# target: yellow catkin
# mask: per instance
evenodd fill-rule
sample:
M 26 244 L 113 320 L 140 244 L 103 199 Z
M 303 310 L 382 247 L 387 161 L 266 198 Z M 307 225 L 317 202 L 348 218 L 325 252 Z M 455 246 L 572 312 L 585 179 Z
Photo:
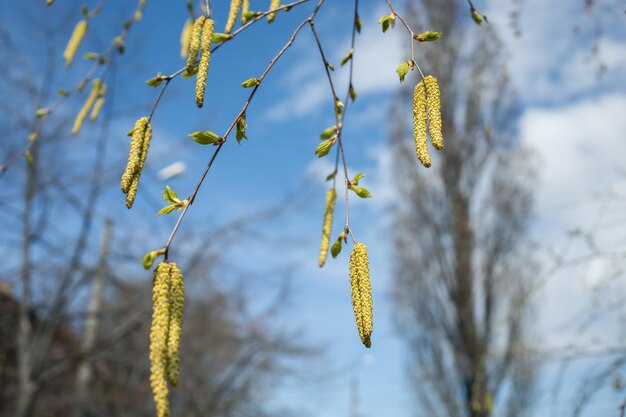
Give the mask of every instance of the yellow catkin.
M 139 166 L 143 147 L 143 139 L 148 123 L 148 117 L 142 117 L 136 121 L 131 138 L 129 155 L 127 165 L 121 179 L 121 189 L 125 194 L 129 193 L 132 181 Z
M 184 287 L 183 276 L 178 266 L 174 263 L 170 263 L 171 273 L 170 272 L 171 281 L 170 292 L 169 313 L 170 317 L 168 338 L 167 341 L 167 356 L 168 378 L 173 387 L 177 386 L 180 370 L 180 344 L 182 328 L 184 301 Z
M 92 121 L 96 120 L 101 110 L 104 105 L 106 92 L 106 84 L 102 83 L 100 86 L 98 93 L 97 98 L 91 112 L 90 116 L 90 120 Z
M 334 209 L 336 198 L 336 192 L 335 188 L 332 188 L 327 191 L 326 196 L 326 200 L 324 217 L 323 224 L 322 235 L 320 247 L 319 262 L 318 261 L 319 267 L 323 267 L 326 261 L 329 247 L 330 237 L 332 226 Z
M 152 135 L 152 129 L 150 124 L 147 124 L 145 130 L 144 134 L 142 138 L 140 154 L 138 160 L 138 165 L 133 176 L 129 191 L 127 195 L 126 202 L 126 206 L 129 210 L 131 208 L 134 202 L 138 188 L 140 178 L 147 156 Z
M 228 17 L 227 16 L 227 21 L 225 26 L 224 33 L 228 34 L 231 33 L 236 21 L 237 15 L 241 6 L 241 0 L 231 0 Z
M 199 16 L 195 21 L 193 25 L 192 32 L 190 38 L 187 58 L 186 71 L 193 74 L 196 64 L 197 57 L 200 47 L 201 38 L 206 17 L 204 16 Z
M 273 10 L 279 8 L 281 4 L 280 1 L 281 0 L 271 0 L 270 3 L 270 10 Z M 275 19 L 277 13 L 276 12 L 272 12 L 267 15 L 267 19 L 269 23 L 272 23 Z
M 205 92 L 210 60 L 211 50 L 211 45 L 214 29 L 214 23 L 212 19 L 209 18 L 205 21 L 202 33 L 202 37 L 201 53 L 196 82 L 196 103 L 198 107 L 202 107 L 204 102 Z
M 86 19 L 84 19 L 77 23 L 67 44 L 63 56 L 65 62 L 66 67 L 72 66 L 71 65 L 78 49 L 87 31 L 88 23 Z
M 441 116 L 440 92 L 436 78 L 430 75 L 429 75 L 424 78 L 425 87 L 426 87 L 428 111 L 429 125 L 429 129 L 432 142 L 436 149 L 443 149 L 442 125 Z
M 356 243 L 350 257 L 350 261 L 349 265 L 352 302 L 357 326 L 362 343 L 368 348 L 371 346 L 371 335 L 373 331 L 373 314 L 371 290 L 367 249 L 365 245 L 361 243 Z
M 414 90 L 413 105 L 414 140 L 415 140 L 416 151 L 418 158 L 425 167 L 431 167 L 431 160 L 428 152 L 427 135 L 427 109 L 426 90 L 423 81 L 420 81 L 416 86 Z
M 75 118 L 73 126 L 71 132 L 72 136 L 78 134 L 86 117 L 93 105 L 97 98 L 99 94 L 102 83 L 99 79 L 95 79 L 92 84 L 92 88 L 88 97 L 83 106 Z
M 241 17 L 241 22 L 243 26 L 247 23 L 248 19 L 246 16 L 250 10 L 250 0 L 243 0 L 242 4 Z
M 169 413 L 168 389 L 166 375 L 166 366 L 167 362 L 166 353 L 166 344 L 168 339 L 169 319 L 170 321 L 169 304 L 170 268 L 170 264 L 165 262 L 160 262 L 155 271 L 153 286 L 153 311 L 151 328 L 150 333 L 150 381 L 155 403 L 157 413 L 157 417 L 167 417 Z
M 181 34 L 180 40 L 181 50 L 180 54 L 183 59 L 187 58 L 190 46 L 192 31 L 194 24 L 191 19 L 187 19 L 183 27 Z M 197 56 L 197 49 L 196 54 Z

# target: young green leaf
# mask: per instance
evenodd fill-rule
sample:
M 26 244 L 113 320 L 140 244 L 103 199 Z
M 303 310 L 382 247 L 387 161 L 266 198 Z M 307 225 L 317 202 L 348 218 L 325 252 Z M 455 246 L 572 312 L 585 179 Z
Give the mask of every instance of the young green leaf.
M 86 60 L 95 60 L 100 58 L 100 54 L 92 52 L 88 52 L 84 54 L 83 57 Z
M 181 201 L 178 196 L 176 192 L 175 192 L 168 186 L 166 186 L 166 188 L 163 192 L 164 200 L 168 203 L 175 204 L 180 202 Z
M 343 58 L 340 64 L 341 66 L 345 65 L 348 61 L 352 59 L 354 51 L 353 49 L 350 49 L 346 56 Z
M 357 94 L 352 84 L 350 84 L 349 89 L 349 95 L 353 102 L 356 100 L 357 96 Z
M 362 27 L 360 18 L 358 14 L 355 17 L 355 19 L 354 24 L 357 32 L 360 33 Z
M 157 216 L 169 214 L 176 210 L 177 210 L 177 206 L 175 204 L 171 204 L 164 207 L 157 212 Z
M 366 189 L 358 186 L 359 182 L 365 175 L 361 173 L 359 173 L 355 175 L 355 176 L 348 184 L 348 188 L 356 193 L 359 197 L 364 198 L 368 198 L 372 197 L 370 192 Z
M 441 33 L 432 31 L 428 31 L 417 35 L 414 35 L 414 39 L 420 42 L 429 42 L 438 40 L 441 36 Z
M 198 65 L 195 65 L 193 69 L 190 71 L 185 70 L 181 75 L 184 78 L 191 78 L 197 74 L 198 70 Z
M 407 61 L 402 62 L 396 69 L 396 71 L 399 77 L 401 83 L 402 82 L 404 81 L 406 75 L 411 68 L 411 64 L 412 62 L 407 60 Z
M 224 42 L 233 38 L 233 34 L 217 33 L 213 33 L 211 41 L 213 43 L 220 43 Z
M 318 155 L 319 159 L 320 158 L 327 155 L 330 151 L 330 150 L 336 141 L 336 136 L 334 136 L 320 143 L 316 148 L 314 152 L 314 154 Z
M 335 125 L 334 125 L 327 127 L 320 135 L 320 139 L 328 139 L 332 136 L 337 132 L 337 126 Z
M 156 258 L 164 253 L 164 249 L 158 249 L 146 253 L 143 258 L 142 262 L 144 269 L 149 270 L 153 265 Z
M 224 142 L 224 138 L 210 131 L 198 131 L 192 133 L 188 135 L 196 142 L 202 145 L 206 145 L 211 144 L 218 145 Z
M 50 113 L 50 109 L 46 108 L 41 108 L 36 110 L 35 115 L 38 119 L 39 118 L 46 116 Z
M 249 12 L 244 13 L 242 17 L 247 21 L 248 21 L 257 17 L 261 15 L 263 13 L 256 11 L 247 11 Z
M 343 111 L 345 107 L 344 103 L 337 99 L 335 103 L 335 110 L 338 118 L 341 119 L 343 116 Z
M 389 27 L 394 28 L 395 26 L 395 14 L 391 13 L 387 15 L 385 15 L 380 18 L 378 23 L 382 25 L 382 29 L 383 33 L 387 31 Z
M 340 237 L 331 247 L 330 252 L 332 257 L 335 258 L 339 255 L 342 249 L 342 241 Z
M 351 181 L 352 184 L 357 185 L 359 185 L 358 184 L 360 180 L 361 179 L 365 177 L 365 175 L 361 173 L 359 173 L 355 175 L 355 176 Z
M 58 93 L 59 96 L 65 97 L 69 96 L 69 92 L 67 90 L 63 89 L 59 89 L 57 93 Z
M 145 82 L 147 85 L 153 87 L 158 87 L 165 80 L 167 80 L 167 76 L 166 76 L 159 72 L 155 77 L 151 78 Z
M 245 88 L 251 88 L 256 86 L 260 84 L 261 81 L 257 78 L 250 78 L 242 83 L 242 86 Z
M 335 68 L 331 63 L 327 62 L 325 63 L 328 68 L 332 71 L 335 71 Z
M 370 192 L 366 189 L 362 187 L 359 187 L 355 185 L 350 184 L 349 183 L 348 188 L 356 193 L 359 197 L 364 198 L 371 198 L 372 196 Z
M 245 113 L 240 117 L 238 118 L 236 126 L 236 139 L 239 144 L 244 139 L 248 140 L 248 137 L 246 135 L 246 130 L 247 126 L 246 121 L 246 117 Z

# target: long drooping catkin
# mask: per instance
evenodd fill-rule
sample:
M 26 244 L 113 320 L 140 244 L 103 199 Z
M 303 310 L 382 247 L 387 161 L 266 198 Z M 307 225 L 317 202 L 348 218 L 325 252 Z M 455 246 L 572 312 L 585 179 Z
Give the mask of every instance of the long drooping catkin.
M 91 112 L 90 119 L 92 121 L 96 120 L 103 106 L 105 101 L 106 89 L 107 89 L 106 84 L 102 83 L 100 86 L 97 96 L 97 98 Z
M 428 152 L 427 135 L 427 109 L 426 90 L 423 81 L 420 81 L 416 86 L 414 90 L 413 103 L 413 110 L 414 136 L 416 151 L 418 158 L 425 167 L 431 167 L 431 160 Z
M 145 130 L 142 140 L 141 145 L 140 155 L 139 155 L 137 168 L 133 176 L 129 191 L 128 191 L 126 199 L 126 207 L 130 209 L 134 202 L 138 188 L 140 178 L 147 156 L 152 135 L 152 129 L 150 124 L 147 124 Z
M 92 88 L 88 97 L 83 106 L 75 118 L 73 126 L 71 132 L 72 136 L 78 134 L 86 117 L 93 105 L 100 92 L 101 87 L 102 83 L 100 79 L 95 79 L 92 84 Z
M 352 302 L 358 331 L 363 344 L 368 348 L 371 346 L 371 335 L 373 331 L 373 314 L 371 290 L 367 249 L 365 245 L 361 243 L 356 243 L 350 257 L 350 278 Z
M 241 17 L 241 21 L 242 25 L 246 24 L 248 20 L 247 15 L 249 13 L 250 9 L 250 0 L 243 0 L 242 5 Z
M 171 273 L 170 272 L 171 282 L 170 291 L 169 314 L 170 318 L 169 325 L 169 330 L 167 342 L 167 364 L 168 378 L 173 387 L 177 386 L 180 372 L 180 344 L 182 329 L 183 312 L 184 302 L 184 287 L 183 276 L 178 266 L 174 263 L 170 263 Z
M 71 66 L 72 63 L 78 49 L 87 31 L 88 23 L 86 19 L 84 19 L 77 23 L 67 44 L 64 52 L 63 57 L 65 61 L 65 66 L 67 67 Z
M 180 39 L 181 51 L 181 58 L 187 58 L 190 47 L 190 43 L 192 34 L 192 30 L 194 26 L 194 22 L 190 19 L 187 19 L 184 25 L 182 30 Z M 195 64 L 195 58 L 194 60 L 194 66 Z M 196 54 L 197 56 L 197 49 Z
M 187 58 L 186 71 L 189 73 L 193 73 L 195 68 L 198 54 L 200 47 L 202 33 L 206 18 L 205 16 L 199 16 L 195 21 L 193 25 L 192 32 L 190 38 Z
M 142 117 L 136 121 L 131 138 L 129 155 L 127 165 L 121 179 L 121 189 L 126 194 L 129 192 L 133 178 L 140 164 L 141 157 L 143 146 L 143 141 L 148 123 L 148 117 Z
M 150 336 L 150 380 L 154 398 L 157 413 L 157 417 L 167 417 L 169 413 L 168 389 L 166 375 L 167 354 L 166 347 L 168 335 L 170 317 L 169 308 L 170 264 L 166 262 L 160 262 L 155 271 L 153 287 L 153 312 Z
M 197 74 L 196 87 L 196 103 L 198 107 L 202 107 L 204 102 L 205 92 L 210 60 L 211 50 L 211 45 L 214 29 L 214 23 L 212 19 L 208 18 L 205 21 L 201 38 L 202 43 L 201 50 L 201 56 Z
M 227 21 L 225 26 L 224 33 L 229 34 L 234 27 L 235 22 L 240 9 L 242 0 L 231 0 L 228 17 L 227 16 Z
M 436 149 L 442 149 L 443 147 L 442 126 L 440 105 L 440 93 L 437 81 L 435 77 L 429 75 L 424 78 L 423 82 L 425 83 L 427 97 L 426 99 L 428 107 L 429 129 L 432 142 Z
M 330 237 L 332 226 L 333 217 L 334 209 L 336 198 L 336 192 L 335 188 L 332 188 L 327 191 L 326 196 L 326 200 L 321 241 L 319 259 L 319 267 L 323 267 L 326 261 L 329 247 Z
M 270 10 L 274 10 L 280 7 L 281 3 L 280 4 L 280 0 L 271 0 L 270 3 Z M 275 19 L 277 12 L 272 12 L 267 15 L 267 19 L 269 23 L 272 23 Z

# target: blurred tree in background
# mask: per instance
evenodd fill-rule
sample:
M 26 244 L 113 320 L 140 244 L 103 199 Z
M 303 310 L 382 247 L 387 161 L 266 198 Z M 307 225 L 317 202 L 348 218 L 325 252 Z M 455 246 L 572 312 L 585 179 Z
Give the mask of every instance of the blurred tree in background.
M 489 26 L 478 32 L 466 22 L 464 5 L 458 1 L 423 1 L 411 6 L 413 19 L 421 25 L 440 28 L 446 35 L 436 49 L 426 52 L 420 61 L 426 63 L 425 71 L 436 74 L 442 87 L 443 133 L 446 143 L 445 151 L 438 154 L 430 171 L 420 170 L 406 148 L 413 146 L 407 138 L 411 133 L 402 109 L 412 93 L 412 86 L 403 89 L 393 109 L 391 143 L 394 148 L 394 181 L 402 198 L 395 210 L 395 254 L 396 259 L 394 297 L 397 302 L 397 320 L 401 334 L 409 350 L 411 380 L 418 399 L 418 409 L 430 416 L 460 417 L 520 416 L 531 402 L 535 369 L 525 348 L 528 332 L 530 279 L 534 273 L 532 253 L 528 252 L 525 232 L 532 206 L 532 156 L 515 142 L 515 105 L 498 36 Z

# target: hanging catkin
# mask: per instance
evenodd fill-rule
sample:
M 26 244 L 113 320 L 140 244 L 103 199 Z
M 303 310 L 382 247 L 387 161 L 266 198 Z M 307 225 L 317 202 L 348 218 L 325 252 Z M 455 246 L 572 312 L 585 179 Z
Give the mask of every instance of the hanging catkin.
M 281 3 L 280 4 L 280 0 L 271 0 L 270 3 L 270 10 L 274 10 L 280 7 Z M 277 12 L 272 12 L 267 15 L 267 19 L 269 23 L 272 23 L 275 19 Z
M 195 69 L 197 57 L 199 52 L 201 39 L 203 28 L 206 18 L 205 16 L 200 16 L 194 22 L 190 39 L 187 58 L 186 71 L 188 73 L 193 73 Z
M 204 102 L 206 83 L 209 68 L 211 51 L 211 45 L 214 29 L 214 23 L 212 19 L 208 18 L 205 21 L 201 37 L 201 56 L 197 74 L 196 87 L 196 103 L 198 107 L 202 107 Z
M 147 155 L 152 135 L 152 129 L 150 124 L 147 124 L 145 130 L 143 137 L 142 136 L 141 148 L 138 160 L 138 165 L 136 170 L 132 178 L 131 184 L 126 198 L 126 206 L 129 210 L 131 208 L 134 202 L 138 188 L 140 177 L 141 176 Z
M 100 79 L 95 79 L 92 84 L 92 88 L 88 97 L 83 106 L 75 118 L 73 126 L 71 132 L 72 136 L 78 134 L 86 117 L 93 105 L 100 92 L 101 87 L 102 83 Z
M 165 417 L 169 416 L 169 410 L 168 389 L 166 375 L 166 364 L 167 366 L 166 349 L 170 317 L 169 306 L 170 264 L 166 262 L 160 262 L 155 270 L 153 286 L 153 312 L 151 329 L 150 334 L 150 380 L 154 398 L 157 413 L 157 417 Z
M 183 27 L 181 34 L 180 40 L 181 50 L 180 55 L 181 53 L 181 58 L 186 59 L 188 55 L 192 33 L 192 30 L 194 26 L 194 22 L 190 19 L 187 19 Z M 197 56 L 197 49 L 196 54 Z M 194 62 L 195 65 L 195 59 Z
M 225 26 L 224 33 L 228 34 L 231 33 L 236 21 L 237 15 L 241 6 L 242 0 L 231 0 L 228 17 L 227 16 L 227 21 Z
M 437 81 L 435 77 L 429 75 L 424 78 L 424 81 L 426 89 L 428 110 L 429 128 L 432 144 L 438 149 L 442 149 L 443 147 L 442 126 L 440 105 L 440 93 Z
M 87 31 L 88 23 L 86 19 L 84 19 L 77 23 L 67 44 L 63 56 L 65 62 L 66 67 L 72 66 L 71 65 L 78 49 Z
M 330 237 L 332 226 L 333 217 L 334 209 L 336 198 L 336 192 L 335 188 L 332 188 L 327 191 L 326 196 L 326 200 L 324 217 L 323 224 L 322 235 L 320 247 L 319 262 L 318 261 L 319 267 L 323 267 L 326 261 L 329 247 Z
M 177 386 L 180 372 L 180 343 L 182 331 L 182 326 L 184 302 L 184 287 L 183 276 L 178 266 L 174 263 L 170 263 L 170 275 L 171 279 L 169 305 L 169 329 L 167 343 L 167 368 L 168 378 L 173 387 Z
M 357 327 L 362 342 L 368 349 L 371 345 L 371 335 L 373 331 L 373 314 L 371 290 L 367 249 L 365 245 L 361 243 L 356 243 L 350 257 L 349 267 L 350 271 L 351 296 Z
M 132 134 L 129 155 L 127 165 L 121 179 L 121 189 L 126 195 L 129 191 L 132 180 L 139 165 L 143 143 L 143 138 L 148 122 L 148 117 L 142 117 L 136 121 Z
M 106 90 L 107 89 L 106 84 L 102 83 L 100 86 L 95 103 L 93 106 L 90 116 L 90 120 L 92 121 L 96 120 L 101 110 L 104 105 L 105 100 Z
M 241 21 L 242 25 L 246 24 L 248 20 L 247 15 L 249 13 L 250 9 L 250 0 L 243 0 L 242 5 L 241 17 Z
M 428 152 L 427 135 L 427 117 L 428 119 L 427 109 L 426 90 L 424 85 L 424 81 L 420 81 L 416 86 L 414 90 L 413 103 L 413 118 L 414 128 L 413 126 L 416 153 L 421 163 L 426 167 L 431 167 L 431 160 Z

